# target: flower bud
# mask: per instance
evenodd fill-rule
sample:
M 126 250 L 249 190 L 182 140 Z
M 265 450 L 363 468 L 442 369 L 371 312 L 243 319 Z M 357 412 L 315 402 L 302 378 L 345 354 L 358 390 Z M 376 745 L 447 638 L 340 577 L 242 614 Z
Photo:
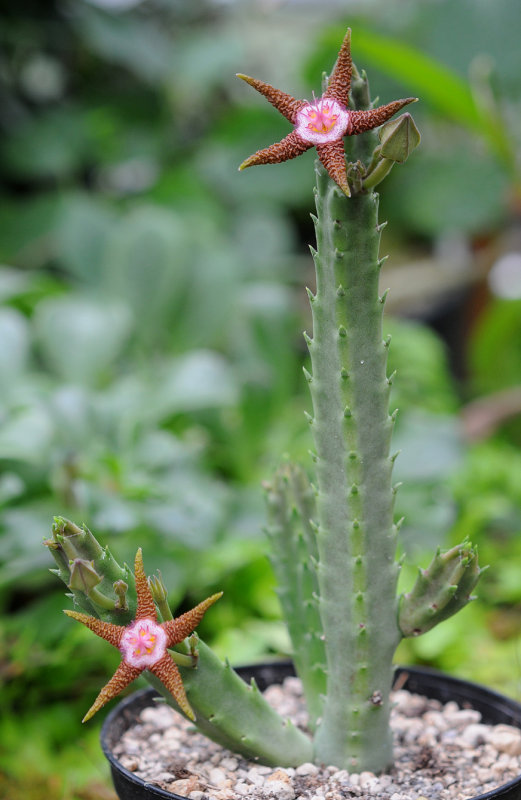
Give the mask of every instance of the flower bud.
M 70 579 L 68 585 L 70 589 L 84 592 L 87 595 L 100 583 L 102 579 L 95 570 L 93 561 L 88 561 L 84 559 L 77 558 L 70 562 Z
M 151 594 L 154 601 L 158 607 L 164 621 L 172 619 L 172 613 L 168 603 L 168 592 L 163 580 L 162 575 L 158 569 L 158 574 L 148 577 L 148 583 Z
M 114 592 L 117 597 L 116 605 L 116 609 L 124 610 L 128 609 L 127 599 L 126 597 L 128 589 L 128 585 L 125 581 L 121 580 L 116 580 L 113 585 Z
M 405 162 L 410 154 L 419 145 L 421 136 L 410 113 L 405 113 L 396 119 L 390 120 L 379 129 L 379 137 L 381 142 L 380 149 L 380 156 L 394 162 L 401 163 Z

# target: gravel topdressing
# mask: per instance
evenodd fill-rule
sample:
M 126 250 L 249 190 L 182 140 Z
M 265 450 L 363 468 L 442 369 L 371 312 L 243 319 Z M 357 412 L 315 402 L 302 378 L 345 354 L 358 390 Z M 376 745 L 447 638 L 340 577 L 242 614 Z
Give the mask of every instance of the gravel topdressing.
M 521 774 L 521 730 L 507 725 L 485 726 L 478 711 L 459 707 L 453 701 L 445 704 L 402 690 L 393 692 L 392 726 L 395 746 L 395 767 L 391 773 L 377 777 L 372 772 L 352 773 L 331 766 L 319 767 L 308 762 L 293 769 L 265 767 L 243 759 L 205 738 L 167 704 L 159 703 L 142 711 L 138 723 L 125 733 L 114 749 L 114 754 L 123 767 L 162 789 L 196 800 L 241 800 L 245 797 L 255 800 L 372 800 L 466 800 L 496 788 Z M 306 717 L 300 682 L 297 678 L 287 678 L 283 684 L 269 687 L 264 694 L 280 714 L 305 729 Z

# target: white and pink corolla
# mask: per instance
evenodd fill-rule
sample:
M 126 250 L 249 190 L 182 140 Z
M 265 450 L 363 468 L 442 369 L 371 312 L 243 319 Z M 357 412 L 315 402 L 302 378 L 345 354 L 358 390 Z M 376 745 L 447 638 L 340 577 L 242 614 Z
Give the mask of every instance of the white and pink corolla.
M 126 662 L 132 666 L 145 669 L 153 665 L 165 655 L 167 647 L 167 634 L 159 624 L 151 619 L 140 619 L 126 627 L 121 638 L 119 648 Z
M 340 139 L 349 132 L 350 124 L 350 111 L 334 99 L 323 97 L 311 104 L 306 105 L 297 113 L 295 126 L 295 130 L 302 139 L 316 145 L 335 141 Z

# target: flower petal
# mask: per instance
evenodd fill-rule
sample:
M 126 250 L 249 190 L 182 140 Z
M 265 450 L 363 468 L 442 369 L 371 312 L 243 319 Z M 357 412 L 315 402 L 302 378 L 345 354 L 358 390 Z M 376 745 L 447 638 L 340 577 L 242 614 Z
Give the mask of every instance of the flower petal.
M 83 723 L 87 721 L 110 700 L 117 696 L 121 691 L 140 675 L 143 670 L 132 666 L 122 661 L 110 681 L 102 688 L 95 701 L 83 719 Z
M 350 47 L 351 43 L 351 29 L 348 28 L 345 37 L 338 55 L 336 63 L 328 82 L 328 85 L 323 97 L 333 98 L 342 104 L 347 108 L 349 101 L 349 96 L 351 80 L 352 66 L 351 51 Z
M 161 626 L 167 634 L 167 647 L 171 647 L 179 643 L 192 633 L 202 619 L 208 608 L 216 602 L 222 595 L 222 591 L 211 596 L 189 611 L 184 613 L 179 617 L 164 623 Z
M 195 721 L 195 715 L 187 699 L 181 676 L 177 667 L 170 655 L 167 653 L 159 661 L 149 668 L 149 671 L 156 675 L 176 701 L 181 709 L 190 720 Z
M 353 135 L 361 133 L 380 126 L 402 108 L 409 104 L 417 101 L 417 98 L 412 98 L 401 99 L 375 109 L 352 111 L 350 112 L 351 132 Z
M 344 144 L 342 139 L 334 142 L 324 144 L 316 145 L 317 153 L 321 162 L 331 177 L 348 197 L 350 196 L 350 189 L 347 179 Z
M 140 547 L 136 553 L 135 562 L 135 582 L 138 601 L 135 619 L 137 620 L 147 618 L 157 620 L 157 613 L 155 605 L 144 570 L 142 551 Z
M 68 616 L 80 622 L 85 625 L 97 635 L 104 639 L 118 648 L 125 628 L 121 626 L 110 623 L 82 613 L 71 610 L 65 610 L 64 613 Z
M 294 123 L 297 113 L 307 102 L 303 100 L 298 100 L 288 94 L 283 92 L 264 82 L 238 72 L 237 76 L 249 84 L 268 99 L 271 104 L 291 122 Z
M 258 151 L 247 159 L 240 165 L 239 170 L 241 170 L 251 166 L 263 164 L 273 164 L 278 163 L 292 159 L 300 155 L 313 146 L 311 142 L 306 142 L 298 135 L 296 131 L 293 131 L 282 140 L 262 150 Z

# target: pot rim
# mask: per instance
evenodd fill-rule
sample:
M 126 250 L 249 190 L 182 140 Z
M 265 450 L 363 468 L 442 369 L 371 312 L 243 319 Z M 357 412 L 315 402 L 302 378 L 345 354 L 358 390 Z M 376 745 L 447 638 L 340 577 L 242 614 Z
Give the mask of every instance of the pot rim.
M 448 688 L 447 699 L 440 702 L 446 702 L 454 698 L 458 704 L 468 704 L 480 711 L 487 719 L 487 709 L 494 709 L 512 721 L 504 723 L 521 729 L 521 703 L 481 684 L 449 675 L 441 671 L 421 666 L 396 666 L 395 671 L 395 679 L 404 674 L 408 675 L 407 684 L 412 677 L 413 686 L 409 690 L 430 697 L 428 690 L 440 685 L 440 680 Z M 134 692 L 117 704 L 104 720 L 100 734 L 100 741 L 103 753 L 109 762 L 112 770 L 122 774 L 127 781 L 150 792 L 152 796 L 166 800 L 189 800 L 186 796 L 167 791 L 154 784 L 148 782 L 123 767 L 114 755 L 108 742 L 110 729 L 118 717 L 137 701 L 162 696 L 151 686 Z M 499 800 L 516 787 L 521 790 L 521 772 L 519 776 L 486 793 L 469 797 L 468 800 Z M 286 660 L 275 660 L 235 668 L 239 675 L 247 679 L 252 671 L 259 671 L 263 669 L 283 668 L 287 669 L 293 664 Z M 423 691 L 414 689 L 415 677 L 423 681 Z M 453 690 L 458 698 L 451 697 Z

